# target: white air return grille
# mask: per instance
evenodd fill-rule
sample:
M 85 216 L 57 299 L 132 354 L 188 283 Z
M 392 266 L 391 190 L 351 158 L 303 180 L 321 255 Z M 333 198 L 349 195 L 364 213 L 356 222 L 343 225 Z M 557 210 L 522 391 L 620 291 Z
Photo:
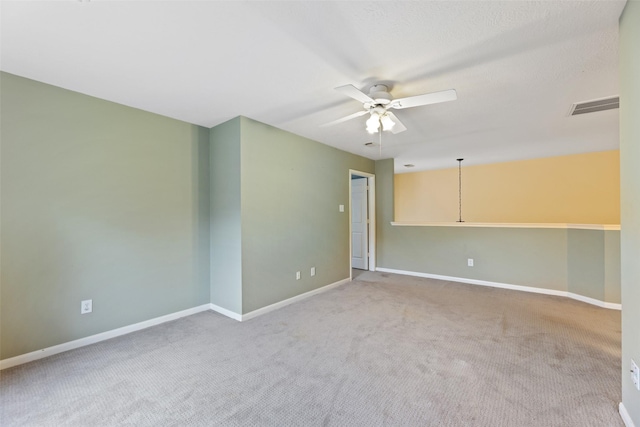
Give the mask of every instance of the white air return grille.
M 573 116 L 581 114 L 589 113 L 619 108 L 619 99 L 618 95 L 613 97 L 610 97 L 596 100 L 581 102 L 573 104 L 570 111 L 569 115 Z

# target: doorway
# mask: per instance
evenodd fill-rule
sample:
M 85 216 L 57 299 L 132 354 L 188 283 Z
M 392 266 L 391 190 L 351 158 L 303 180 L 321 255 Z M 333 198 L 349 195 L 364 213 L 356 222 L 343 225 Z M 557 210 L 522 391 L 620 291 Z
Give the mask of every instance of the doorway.
M 349 170 L 349 231 L 350 253 L 350 272 L 353 269 L 375 271 L 375 175 L 359 171 Z M 353 278 L 353 272 L 350 277 Z

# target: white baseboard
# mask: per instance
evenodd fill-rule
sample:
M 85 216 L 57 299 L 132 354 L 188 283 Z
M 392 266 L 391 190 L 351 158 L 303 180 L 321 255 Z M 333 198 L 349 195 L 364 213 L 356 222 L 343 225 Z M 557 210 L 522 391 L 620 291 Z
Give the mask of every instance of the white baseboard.
M 351 278 L 347 278 L 322 287 L 290 298 L 264 307 L 242 315 L 211 303 L 209 305 L 212 310 L 238 321 L 246 321 L 258 316 L 262 315 L 299 301 L 329 290 L 349 282 Z
M 629 414 L 626 409 L 622 401 L 619 405 L 619 413 L 626 427 L 635 427 L 635 425 Z
M 621 304 L 612 303 L 606 302 L 592 298 L 573 293 L 569 292 L 566 295 L 570 298 L 587 303 L 598 306 L 604 308 L 612 309 L 621 310 Z
M 214 304 L 210 303 L 212 304 L 209 304 L 210 309 L 223 315 L 238 321 L 242 321 L 242 315 Z
M 2 360 L 0 360 L 0 370 L 12 367 L 47 357 L 67 351 L 89 345 L 144 329 L 170 321 L 195 314 L 210 309 L 210 303 L 166 315 L 145 321 L 112 330 L 50 347 L 10 358 Z
M 618 310 L 622 311 L 622 304 L 616 303 L 614 303 L 604 302 L 603 308 Z
M 241 316 L 241 320 L 245 321 L 278 309 L 291 304 L 302 300 L 323 292 L 327 291 L 351 281 L 350 277 L 325 286 L 293 297 L 250 312 Z
M 478 285 L 513 290 L 550 295 L 567 297 L 604 308 L 610 309 L 621 310 L 621 304 L 611 303 L 602 301 L 570 292 L 533 287 L 509 284 L 472 279 L 447 276 L 425 273 L 377 267 L 376 271 L 405 275 L 420 277 Z

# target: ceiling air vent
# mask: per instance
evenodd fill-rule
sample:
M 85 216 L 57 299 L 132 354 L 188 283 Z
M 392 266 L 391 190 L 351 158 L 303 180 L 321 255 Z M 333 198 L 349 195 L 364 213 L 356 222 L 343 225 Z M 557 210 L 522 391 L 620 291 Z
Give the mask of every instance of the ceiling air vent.
M 613 97 L 610 97 L 596 100 L 581 102 L 573 104 L 570 111 L 569 115 L 573 116 L 581 114 L 589 113 L 619 108 L 619 99 L 618 95 Z

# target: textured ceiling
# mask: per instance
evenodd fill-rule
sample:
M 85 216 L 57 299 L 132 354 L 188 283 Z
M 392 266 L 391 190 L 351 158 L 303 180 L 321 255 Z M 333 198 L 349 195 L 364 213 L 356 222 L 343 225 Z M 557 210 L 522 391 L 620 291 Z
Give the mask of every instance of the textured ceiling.
M 397 172 L 407 171 L 402 164 L 416 164 L 412 171 L 457 166 L 457 157 L 464 157 L 466 165 L 618 148 L 618 110 L 567 117 L 571 103 L 618 94 L 618 20 L 626 1 L 477 1 L 229 2 L 1 1 L 1 69 L 7 72 L 211 128 L 240 114 L 350 152 L 373 158 L 395 158 Z M 397 135 L 382 133 L 382 157 L 377 146 L 365 147 L 366 142 L 379 140 L 365 132 L 365 116 L 326 129 L 322 124 L 361 110 L 361 104 L 332 89 L 350 83 L 366 92 L 374 82 L 389 83 L 396 98 L 455 88 L 459 96 L 457 101 L 397 111 L 408 130 Z

